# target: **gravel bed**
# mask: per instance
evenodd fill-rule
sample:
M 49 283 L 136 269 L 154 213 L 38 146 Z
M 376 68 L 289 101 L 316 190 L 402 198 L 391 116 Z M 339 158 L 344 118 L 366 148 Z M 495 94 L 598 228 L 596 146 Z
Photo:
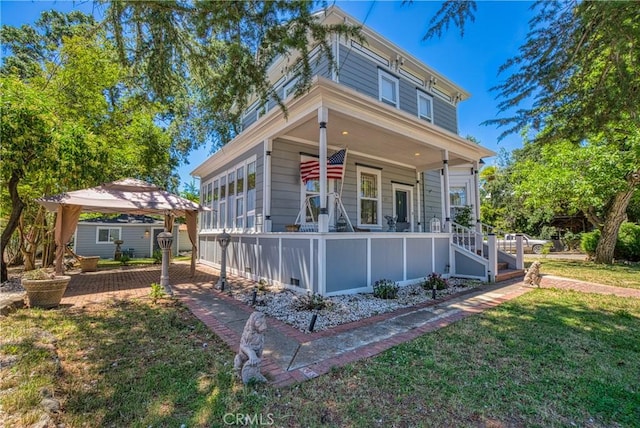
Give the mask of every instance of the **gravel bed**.
M 411 307 L 426 301 L 432 300 L 432 291 L 424 289 L 418 284 L 399 287 L 398 298 L 386 300 L 374 297 L 372 293 L 363 293 L 323 298 L 316 296 L 321 301 L 326 302 L 326 309 L 302 309 L 298 307 L 309 300 L 309 295 L 302 294 L 289 289 L 275 286 L 261 286 L 257 293 L 255 309 L 286 323 L 303 332 L 307 332 L 313 315 L 317 316 L 313 331 L 325 330 L 335 326 L 371 317 L 380 314 L 391 312 L 401 308 Z M 437 291 L 437 299 L 479 286 L 482 282 L 455 278 L 449 280 L 449 288 Z M 239 287 L 232 284 L 231 291 L 226 290 L 233 298 L 251 306 L 254 287 Z

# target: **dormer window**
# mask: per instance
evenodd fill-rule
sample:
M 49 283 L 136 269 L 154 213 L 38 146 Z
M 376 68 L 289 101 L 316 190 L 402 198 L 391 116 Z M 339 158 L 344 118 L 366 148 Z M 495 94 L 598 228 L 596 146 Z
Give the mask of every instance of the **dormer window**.
M 399 79 L 396 77 L 379 69 L 378 73 L 379 75 L 379 100 L 391 105 L 397 108 L 399 107 Z
M 420 91 L 417 91 L 418 117 L 432 123 L 433 121 L 433 101 L 432 97 Z

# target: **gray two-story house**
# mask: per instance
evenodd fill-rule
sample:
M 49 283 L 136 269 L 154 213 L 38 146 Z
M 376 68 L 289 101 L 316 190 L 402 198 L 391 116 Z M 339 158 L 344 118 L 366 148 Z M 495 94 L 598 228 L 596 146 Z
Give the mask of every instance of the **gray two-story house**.
M 464 245 L 482 238 L 458 239 L 463 234 L 474 235 L 476 230 L 453 229 L 452 204 L 472 206 L 474 219 L 479 218 L 478 175 L 479 161 L 495 153 L 458 135 L 457 105 L 469 97 L 467 92 L 370 28 L 363 27 L 364 44 L 339 36 L 330 40 L 337 66 L 333 72 L 326 61 L 318 61 L 310 91 L 294 99 L 295 77 L 286 74 L 286 58 L 274 62 L 270 68 L 270 78 L 287 107 L 287 117 L 274 101 L 264 104 L 256 100 L 244 115 L 242 132 L 191 172 L 201 180 L 201 203 L 213 211 L 201 213 L 199 236 L 199 262 L 219 267 L 221 253 L 215 237 L 225 229 L 233 236 L 227 252 L 230 272 L 327 295 L 370 291 L 372 283 L 385 277 L 405 284 L 423 278 L 433 272 L 488 280 L 494 275 L 480 248 Z M 360 23 L 334 5 L 316 16 L 327 23 Z

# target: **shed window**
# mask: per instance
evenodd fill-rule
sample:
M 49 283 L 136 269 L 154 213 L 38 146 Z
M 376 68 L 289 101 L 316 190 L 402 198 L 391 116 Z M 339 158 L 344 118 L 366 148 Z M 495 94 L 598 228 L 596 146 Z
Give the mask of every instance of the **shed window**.
M 110 244 L 114 241 L 120 239 L 121 233 L 121 229 L 117 228 L 99 227 L 97 230 L 97 238 L 96 243 L 106 243 Z

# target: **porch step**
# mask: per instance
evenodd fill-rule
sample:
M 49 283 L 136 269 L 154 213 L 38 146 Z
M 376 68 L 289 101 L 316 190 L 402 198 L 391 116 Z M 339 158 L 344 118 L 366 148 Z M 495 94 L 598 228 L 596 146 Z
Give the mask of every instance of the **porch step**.
M 508 270 L 508 263 L 506 262 L 498 262 L 497 267 L 498 267 L 498 271 Z
M 524 270 L 520 269 L 499 269 L 498 273 L 496 276 L 496 282 L 500 282 L 519 277 L 524 279 L 524 274 L 525 274 Z

